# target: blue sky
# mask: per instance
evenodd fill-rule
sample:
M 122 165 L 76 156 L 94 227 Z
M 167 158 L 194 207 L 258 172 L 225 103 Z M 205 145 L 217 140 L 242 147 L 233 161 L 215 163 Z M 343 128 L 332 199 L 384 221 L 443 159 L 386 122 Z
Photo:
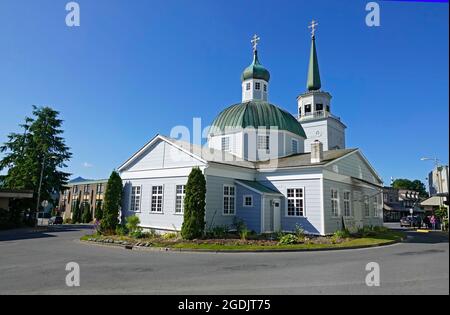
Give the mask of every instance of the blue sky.
M 0 13 L 0 142 L 4 142 L 9 132 L 18 131 L 17 125 L 30 113 L 32 104 L 52 106 L 62 113 L 67 142 L 74 154 L 68 170 L 76 176 L 91 178 L 104 178 L 157 133 L 166 134 L 176 125 L 192 126 L 192 117 L 201 117 L 205 127 L 224 108 L 241 100 L 240 73 L 252 61 L 250 38 L 255 32 L 261 36 L 260 61 L 271 71 L 270 101 L 291 112 L 296 113 L 296 97 L 305 90 L 310 37 L 307 25 L 313 18 L 319 21 L 317 43 L 323 88 L 333 95 L 333 110 L 347 125 L 347 143 L 349 147 L 360 147 L 387 184 L 392 176 L 424 180 L 433 163 L 420 161 L 421 156 L 435 156 L 448 163 L 449 91 L 448 3 L 434 3 L 381 1 L 381 27 L 369 28 L 365 23 L 367 1 L 205 0 L 133 0 L 79 0 L 81 11 L 81 27 L 71 29 L 65 25 L 66 0 L 0 0 Z

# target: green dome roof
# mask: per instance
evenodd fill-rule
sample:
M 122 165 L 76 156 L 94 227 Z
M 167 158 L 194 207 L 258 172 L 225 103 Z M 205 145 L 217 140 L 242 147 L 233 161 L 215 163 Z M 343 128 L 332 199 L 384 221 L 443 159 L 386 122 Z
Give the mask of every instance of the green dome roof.
M 260 79 L 269 82 L 270 78 L 270 74 L 268 70 L 262 66 L 260 62 L 259 63 L 258 54 L 256 50 L 255 52 L 253 61 L 251 65 L 245 69 L 242 75 L 241 80 L 244 81 L 250 79 Z
M 300 123 L 289 113 L 276 106 L 263 101 L 250 101 L 248 102 L 236 104 L 229 107 L 219 114 L 211 126 L 210 133 L 211 136 L 220 134 L 231 128 L 242 129 L 248 127 L 264 127 L 268 129 L 273 126 L 277 126 L 279 130 L 289 131 L 301 137 L 306 138 L 306 135 Z

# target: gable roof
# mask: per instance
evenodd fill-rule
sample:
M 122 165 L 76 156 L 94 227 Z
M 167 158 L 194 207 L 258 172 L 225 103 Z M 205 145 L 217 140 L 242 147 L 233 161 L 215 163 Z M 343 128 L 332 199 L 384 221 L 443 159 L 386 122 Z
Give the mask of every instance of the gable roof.
M 383 182 L 374 169 L 361 152 L 357 148 L 324 151 L 323 161 L 319 163 L 311 163 L 311 153 L 305 153 L 297 154 L 265 162 L 254 162 L 248 161 L 223 151 L 210 148 L 175 139 L 158 134 L 118 168 L 119 172 L 123 171 L 130 164 L 144 154 L 148 148 L 159 141 L 164 141 L 174 146 L 194 158 L 206 164 L 211 163 L 239 167 L 256 170 L 273 169 L 275 164 L 276 169 L 319 167 L 324 167 L 336 162 L 341 159 L 357 152 L 361 158 L 380 183 Z

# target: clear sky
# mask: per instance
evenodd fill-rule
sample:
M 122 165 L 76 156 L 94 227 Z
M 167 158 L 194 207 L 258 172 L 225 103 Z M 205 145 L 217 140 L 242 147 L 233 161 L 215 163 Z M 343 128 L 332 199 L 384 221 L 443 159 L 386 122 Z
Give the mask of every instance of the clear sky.
M 17 126 L 31 111 L 31 104 L 52 106 L 61 112 L 67 141 L 74 155 L 68 172 L 87 178 L 104 178 L 157 133 L 168 134 L 175 125 L 192 126 L 192 117 L 201 117 L 204 125 L 208 125 L 222 109 L 241 100 L 240 74 L 252 59 L 250 39 L 255 32 L 261 36 L 260 61 L 271 71 L 270 101 L 292 113 L 296 113 L 296 96 L 305 91 L 310 42 L 307 25 L 313 18 L 319 21 L 317 44 L 323 89 L 333 94 L 332 110 L 347 124 L 347 143 L 349 147 L 360 147 L 388 185 L 390 177 L 403 177 L 424 180 L 433 163 L 420 161 L 421 156 L 435 156 L 448 164 L 449 92 L 448 3 L 378 1 L 381 7 L 381 27 L 370 28 L 365 25 L 365 6 L 368 1 L 230 0 L 79 0 L 81 11 L 81 27 L 70 28 L 65 25 L 66 0 L 0 0 L 0 143 L 4 142 L 8 133 L 19 130 Z

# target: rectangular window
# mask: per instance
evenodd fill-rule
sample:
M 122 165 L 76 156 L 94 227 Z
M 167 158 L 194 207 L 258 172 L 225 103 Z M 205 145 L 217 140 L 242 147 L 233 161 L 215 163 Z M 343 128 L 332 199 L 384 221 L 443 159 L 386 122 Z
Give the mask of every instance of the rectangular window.
M 103 189 L 104 187 L 103 183 L 99 183 L 101 184 L 97 184 L 97 194 L 99 194 L 103 193 Z
M 74 194 L 78 193 L 78 186 L 74 185 L 76 186 L 73 186 L 73 192 Z
M 331 189 L 331 204 L 332 216 L 334 217 L 338 217 L 339 215 L 339 197 L 338 190 L 334 189 Z
M 89 193 L 90 186 L 88 185 L 84 185 L 84 193 Z
M 305 115 L 307 113 L 311 113 L 311 106 L 312 105 L 308 104 L 306 105 L 305 106 Z
M 374 198 L 373 205 L 373 214 L 376 219 L 379 215 L 379 210 L 378 206 L 379 202 L 379 196 L 377 196 Z
M 264 92 L 267 92 L 267 86 L 268 85 L 264 84 Z
M 323 104 L 316 104 L 316 111 L 323 111 Z
M 287 199 L 288 201 L 287 216 L 294 217 L 303 217 L 304 215 L 304 198 L 303 189 L 299 188 L 295 189 L 287 189 Z
M 253 196 L 244 196 L 244 200 L 243 205 L 245 207 L 253 207 Z
M 228 185 L 224 186 L 223 197 L 223 203 L 224 201 L 223 208 L 223 214 L 226 215 L 234 215 L 235 213 L 235 187 L 233 186 L 226 186 Z
M 270 137 L 266 135 L 258 135 L 257 144 L 257 149 L 260 150 L 264 150 L 269 151 L 270 147 L 270 142 L 269 144 L 270 138 Z
M 163 211 L 163 186 L 153 186 L 152 189 L 151 209 L 151 212 L 158 213 L 162 213 Z
M 365 217 L 369 217 L 370 215 L 369 198 L 370 197 L 366 195 L 365 197 L 364 195 L 364 213 Z
M 296 140 L 292 140 L 292 152 L 295 154 L 299 153 L 298 152 L 298 141 Z
M 222 151 L 227 152 L 231 151 L 230 150 L 230 138 L 228 137 L 223 137 L 221 141 L 222 141 L 221 144 Z
M 344 216 L 349 217 L 353 216 L 352 215 L 351 202 L 351 194 L 349 191 L 345 191 L 347 192 L 344 192 Z
M 130 207 L 130 211 L 137 212 L 141 211 L 140 210 L 141 198 L 141 186 L 135 186 L 131 187 L 131 194 Z
M 251 83 L 246 83 L 246 90 L 249 91 L 251 90 Z
M 176 188 L 176 202 L 175 213 L 179 214 L 184 213 L 184 207 L 185 189 L 185 185 L 177 185 Z
M 255 90 L 261 90 L 261 83 L 260 82 L 256 82 L 255 85 Z

